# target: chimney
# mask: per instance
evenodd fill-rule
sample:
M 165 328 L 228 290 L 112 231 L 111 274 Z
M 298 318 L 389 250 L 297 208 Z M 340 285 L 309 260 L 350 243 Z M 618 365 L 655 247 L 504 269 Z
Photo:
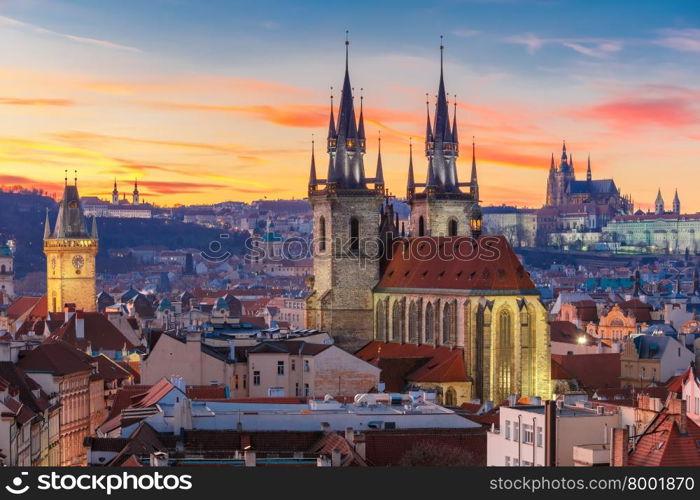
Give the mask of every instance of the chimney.
M 612 439 L 611 458 L 611 466 L 618 467 L 628 466 L 628 452 L 629 432 L 627 428 L 614 428 L 612 431 L 613 435 Z
M 680 411 L 677 420 L 678 432 L 683 436 L 687 435 L 687 401 L 684 399 L 680 399 Z
M 545 407 L 545 466 L 555 467 L 557 464 L 557 459 L 556 455 L 557 449 L 557 409 L 559 406 L 560 401 L 547 400 Z
M 346 441 L 352 445 L 354 445 L 354 429 L 351 427 L 347 427 L 345 431 L 345 437 Z
M 76 314 L 75 327 L 76 338 L 81 339 L 81 340 L 85 338 L 85 327 L 84 314 L 83 310 L 79 310 L 74 313 Z
M 64 322 L 68 322 L 75 312 L 75 304 L 70 303 L 66 303 L 64 306 Z
M 341 457 L 342 459 L 341 453 L 339 449 L 336 448 L 332 450 L 331 459 L 331 466 L 334 467 L 340 467 L 341 465 Z
M 250 446 L 248 446 L 244 451 L 244 461 L 245 467 L 255 467 L 256 465 L 256 451 L 252 450 Z

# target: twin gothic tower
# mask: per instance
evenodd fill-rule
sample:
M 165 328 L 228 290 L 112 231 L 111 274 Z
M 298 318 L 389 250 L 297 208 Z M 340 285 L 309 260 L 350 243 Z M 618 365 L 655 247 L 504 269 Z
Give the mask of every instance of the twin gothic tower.
M 314 265 L 313 292 L 307 302 L 307 327 L 330 331 L 340 345 L 351 350 L 361 346 L 373 337 L 373 289 L 379 280 L 390 256 L 393 240 L 400 237 L 423 236 L 468 236 L 481 231 L 478 186 L 473 144 L 470 182 L 459 182 L 456 160 L 460 154 L 455 107 L 451 118 L 443 74 L 443 45 L 441 49 L 439 86 L 432 122 L 428 103 L 425 144 L 427 167 L 425 182 L 415 182 L 412 145 L 410 149 L 406 198 L 412 210 L 408 230 L 401 226 L 386 193 L 380 141 L 375 176 L 365 176 L 364 156 L 366 151 L 365 122 L 362 97 L 358 117 L 355 108 L 348 64 L 348 44 L 346 40 L 344 81 L 336 118 L 332 96 L 327 141 L 328 166 L 325 179 L 318 177 L 314 150 L 312 154 L 308 188 L 308 196 L 314 213 Z

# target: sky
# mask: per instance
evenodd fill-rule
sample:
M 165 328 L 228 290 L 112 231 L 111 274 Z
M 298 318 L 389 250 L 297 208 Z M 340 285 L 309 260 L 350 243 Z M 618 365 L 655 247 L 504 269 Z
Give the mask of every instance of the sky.
M 382 138 L 382 161 L 388 189 L 400 198 L 405 194 L 410 139 L 415 143 L 414 163 L 418 179 L 424 178 L 427 165 L 423 155 L 426 92 L 433 102 L 439 79 L 440 35 L 444 36 L 444 72 L 451 103 L 456 101 L 462 155 L 457 166 L 463 181 L 469 179 L 471 138 L 475 139 L 482 204 L 541 207 L 552 153 L 559 158 L 563 139 L 581 179 L 589 153 L 594 178 L 614 178 L 623 193 L 632 195 L 637 208 L 651 208 L 659 188 L 669 206 L 677 187 L 684 212 L 700 212 L 700 2 L 616 1 L 498 0 L 354 2 L 165 0 L 0 0 L 0 186 L 36 187 L 52 193 L 61 192 L 65 170 L 77 171 L 81 196 L 109 197 L 116 177 L 120 192 L 130 193 L 135 178 L 144 201 L 162 205 L 305 197 L 312 137 L 316 140 L 316 164 L 326 166 L 325 143 L 332 85 L 336 97 L 343 81 L 345 30 L 349 30 L 350 75 L 356 95 L 363 91 L 368 141 L 365 165 L 367 177 L 374 176 L 379 132 Z

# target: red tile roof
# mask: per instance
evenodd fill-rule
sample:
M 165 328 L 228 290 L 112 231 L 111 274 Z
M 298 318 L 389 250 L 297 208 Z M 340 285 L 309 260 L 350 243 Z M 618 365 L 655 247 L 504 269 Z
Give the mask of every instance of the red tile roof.
M 597 344 L 598 339 L 588 334 L 584 331 L 580 329 L 574 324 L 568 321 L 550 321 L 550 338 L 552 342 L 556 342 L 572 344 L 578 344 L 578 341 L 581 336 L 585 337 L 587 345 L 593 345 Z
M 377 287 L 381 289 L 396 288 L 426 289 L 477 290 L 536 290 L 534 284 L 504 236 L 483 236 L 476 240 L 464 237 L 425 237 L 405 238 L 395 241 L 393 248 L 393 256 Z
M 676 423 L 680 416 L 664 411 L 655 418 L 638 442 L 629 456 L 629 466 L 681 466 L 685 467 L 700 466 L 700 427 L 690 419 L 686 418 L 687 433 L 681 434 Z
M 382 368 L 381 380 L 393 386 L 398 386 L 400 379 L 405 381 L 402 387 L 388 388 L 386 390 L 402 390 L 407 382 L 460 382 L 468 380 L 463 360 L 464 356 L 463 349 L 442 346 L 436 347 L 429 345 L 402 344 L 392 342 L 386 343 L 379 341 L 372 341 L 355 353 L 356 356 L 377 366 Z M 386 368 L 386 381 L 384 372 Z
M 41 318 L 45 318 L 48 314 L 48 309 L 46 296 L 34 297 L 23 296 L 16 299 L 6 310 L 7 315 L 11 318 L 16 319 L 28 313 L 30 317 Z
M 27 353 L 19 360 L 18 364 L 26 373 L 39 372 L 51 373 L 58 376 L 82 372 L 92 372 L 93 368 L 92 364 L 93 362 L 92 358 L 73 346 L 61 340 L 56 340 L 43 343 Z
M 593 391 L 606 388 L 618 388 L 621 371 L 620 353 L 605 353 L 603 354 L 596 354 L 562 355 L 552 354 L 552 380 L 575 378 L 583 388 Z
M 102 313 L 77 311 L 58 329 L 52 333 L 51 337 L 59 338 L 83 350 L 87 349 L 89 345 L 93 351 L 114 351 L 123 349 L 126 345 L 126 350 L 133 350 L 136 346 L 128 340 L 116 326 Z M 78 338 L 76 331 L 76 323 L 81 317 L 84 322 L 84 337 Z

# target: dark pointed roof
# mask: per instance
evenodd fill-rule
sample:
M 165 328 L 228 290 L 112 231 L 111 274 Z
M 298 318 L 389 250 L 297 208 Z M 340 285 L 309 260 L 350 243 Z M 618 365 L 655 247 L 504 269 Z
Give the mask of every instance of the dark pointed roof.
M 473 198 L 477 201 L 479 200 L 479 192 L 477 175 L 477 171 L 475 155 L 475 142 L 473 139 L 472 148 L 472 163 L 470 183 L 471 183 L 471 193 Z
M 315 159 L 314 142 L 312 139 L 312 146 L 311 163 L 310 167 L 309 186 L 316 186 L 317 182 L 317 176 L 316 172 Z
M 379 136 L 378 141 L 378 156 L 377 163 L 375 180 L 375 184 L 384 184 L 383 169 L 382 165 L 381 148 L 381 136 Z
M 66 184 L 64 189 L 63 198 L 59 205 L 59 210 L 55 226 L 51 236 L 54 238 L 89 238 L 86 221 L 84 215 L 77 187 L 76 185 L 70 185 Z
M 409 165 L 408 174 L 407 187 L 409 190 L 415 187 L 415 183 L 413 163 L 412 148 L 412 142 L 410 142 L 409 147 Z

